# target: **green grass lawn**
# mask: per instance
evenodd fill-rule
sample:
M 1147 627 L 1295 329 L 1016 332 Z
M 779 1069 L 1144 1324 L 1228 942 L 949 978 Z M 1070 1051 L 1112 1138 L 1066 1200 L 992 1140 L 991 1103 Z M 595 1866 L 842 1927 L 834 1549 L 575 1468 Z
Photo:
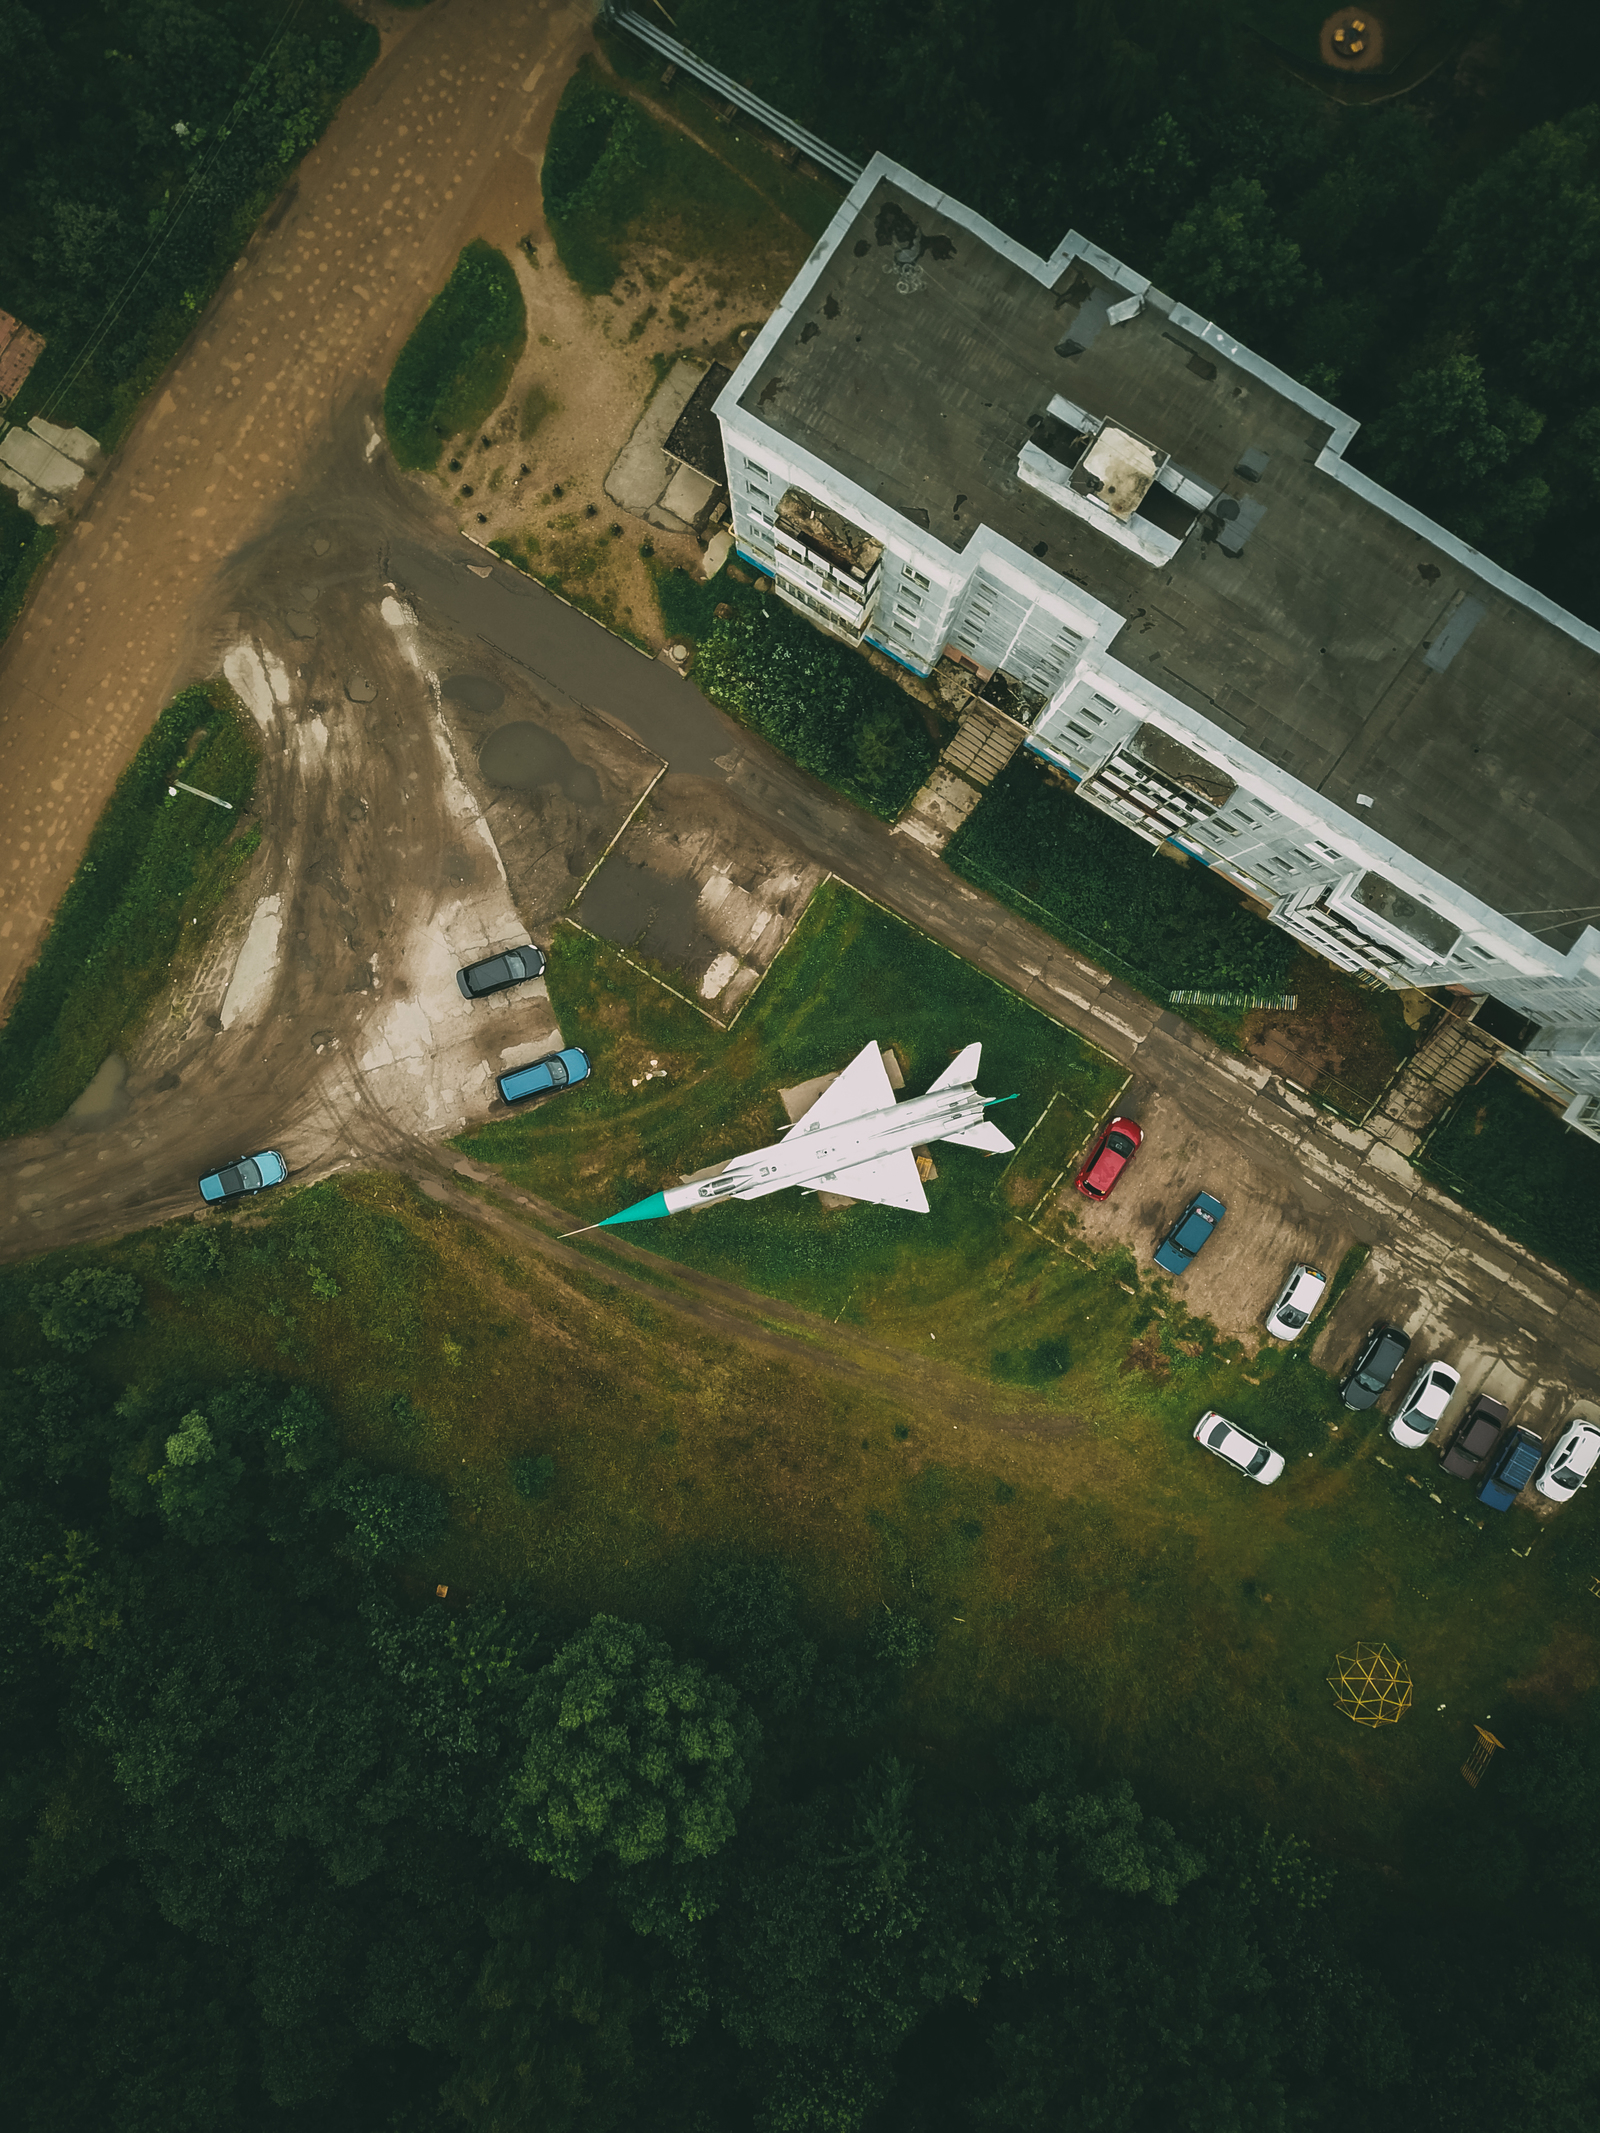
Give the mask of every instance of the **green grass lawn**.
M 1567 1126 L 1556 1111 L 1507 1071 L 1495 1071 L 1466 1094 L 1418 1155 L 1417 1168 L 1462 1204 L 1590 1288 L 1600 1290 L 1600 1146 Z
M 0 1273 L 0 1339 L 19 1364 L 46 1356 L 27 1292 L 66 1263 L 110 1263 L 141 1279 L 144 1316 L 90 1353 L 107 1387 L 184 1376 L 204 1390 L 248 1370 L 314 1386 L 362 1457 L 424 1474 L 449 1494 L 450 1528 L 403 1582 L 494 1597 L 524 1587 L 560 1621 L 604 1609 L 681 1632 L 704 1566 L 729 1555 L 780 1556 L 793 1570 L 817 1626 L 858 1633 L 884 1605 L 920 1616 L 938 1639 L 895 1724 L 906 1750 L 962 1759 L 1019 1712 L 1057 1713 L 1103 1771 L 1137 1773 L 1146 1803 L 1193 1817 L 1222 1805 L 1261 1816 L 1329 1848 L 1452 1877 L 1473 1842 L 1472 1797 L 1456 1775 L 1477 1718 L 1516 1746 L 1520 1696 L 1541 1707 L 1600 1660 L 1587 1584 L 1594 1551 L 1586 1501 L 1536 1541 L 1526 1514 L 1471 1524 L 1460 1489 L 1436 1505 L 1370 1423 L 1339 1417 L 1327 1379 L 1298 1356 L 1272 1370 L 1120 1285 L 1127 1269 L 1066 1258 L 1013 1224 L 1022 1245 L 939 1311 L 941 1358 L 960 1309 L 986 1321 L 1003 1281 L 1023 1316 L 1071 1350 L 1056 1391 L 999 1383 L 936 1372 L 909 1355 L 835 1357 L 821 1329 L 811 1352 L 784 1353 L 698 1322 L 672 1294 L 638 1294 L 514 1247 L 392 1177 L 349 1178 L 264 1200 L 247 1216 L 211 1224 L 223 1261 L 210 1283 L 175 1290 L 163 1276 L 171 1231 Z M 1414 1671 L 1416 1706 L 1400 1728 L 1368 1733 L 1340 1717 L 1325 1684 L 1336 1651 L 1384 1637 Z M 1239 1479 L 1188 1441 L 1198 1412 L 1215 1401 L 1295 1454 L 1270 1491 Z M 548 1491 L 531 1502 L 513 1484 L 514 1460 L 551 1459 Z
M 110 798 L 0 1035 L 0 1134 L 35 1131 L 59 1119 L 110 1055 L 126 1045 L 171 982 L 172 960 L 180 945 L 191 956 L 258 840 L 259 832 L 240 818 L 253 790 L 259 747 L 257 729 L 224 683 L 214 682 L 185 689 L 161 714 Z M 178 777 L 233 804 L 229 812 L 187 793 L 169 796 L 169 780 Z
M 447 438 L 477 429 L 500 404 L 526 343 L 526 312 L 516 274 L 506 257 L 479 238 L 464 247 L 444 288 L 434 297 L 397 357 L 385 391 L 384 415 L 391 448 L 400 466 L 418 470 L 435 466 Z
M 692 134 L 711 119 L 704 102 L 684 91 L 647 93 L 678 117 L 680 125 L 663 123 L 627 92 L 608 86 L 587 60 L 572 74 L 552 122 L 541 176 L 546 210 L 562 264 L 586 295 L 609 293 L 631 248 L 641 242 L 659 245 L 678 260 L 705 263 L 713 272 L 732 266 L 749 267 L 754 256 L 776 244 L 802 252 L 824 230 L 840 202 L 837 189 L 791 171 L 752 140 L 719 135 L 715 153 Z

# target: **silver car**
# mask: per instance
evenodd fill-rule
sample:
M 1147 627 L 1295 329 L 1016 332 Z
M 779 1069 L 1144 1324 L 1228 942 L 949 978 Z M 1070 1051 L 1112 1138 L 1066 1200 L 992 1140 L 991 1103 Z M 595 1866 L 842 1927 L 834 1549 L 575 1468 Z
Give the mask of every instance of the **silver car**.
M 1537 1493 L 1555 1503 L 1566 1503 L 1584 1486 L 1600 1458 L 1600 1427 L 1584 1419 L 1574 1419 L 1549 1454 L 1535 1484 Z
M 1244 1475 L 1264 1485 L 1274 1483 L 1285 1470 L 1285 1458 L 1217 1411 L 1208 1411 L 1202 1416 L 1193 1433 L 1195 1440 Z
M 1433 1360 L 1422 1366 L 1396 1410 L 1389 1426 L 1389 1434 L 1396 1443 L 1406 1448 L 1418 1448 L 1427 1443 L 1459 1385 L 1461 1375 L 1448 1364 Z

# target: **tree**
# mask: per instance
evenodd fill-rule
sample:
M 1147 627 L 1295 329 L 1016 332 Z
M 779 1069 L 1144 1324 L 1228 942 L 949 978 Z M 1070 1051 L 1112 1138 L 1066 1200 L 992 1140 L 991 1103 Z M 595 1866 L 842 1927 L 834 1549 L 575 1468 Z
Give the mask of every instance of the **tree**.
M 222 1269 L 223 1257 L 220 1243 L 212 1230 L 191 1223 L 178 1231 L 169 1241 L 163 1253 L 162 1264 L 165 1277 L 172 1286 L 181 1289 L 200 1286 L 214 1279 Z
M 1399 493 L 1416 498 L 1457 496 L 1481 482 L 1541 435 L 1544 417 L 1513 397 L 1496 394 L 1493 404 L 1481 363 L 1474 354 L 1458 350 L 1436 365 L 1412 373 L 1397 401 L 1374 423 L 1363 442 L 1362 458 L 1381 479 Z
M 378 1562 L 393 1562 L 424 1549 L 440 1535 L 446 1523 L 446 1502 L 440 1490 L 419 1476 L 401 1473 L 373 1474 L 353 1465 L 344 1472 L 336 1492 L 336 1501 L 351 1521 L 351 1539 L 358 1553 Z
M 1516 376 L 1542 395 L 1562 399 L 1600 384 L 1600 105 L 1591 104 L 1527 134 L 1452 198 L 1441 220 L 1435 250 L 1449 284 L 1469 318 L 1485 328 L 1494 325 L 1497 344 L 1508 328 L 1515 345 Z
M 735 1812 L 749 1796 L 748 1768 L 760 1731 L 730 1685 L 694 1664 L 675 1661 L 668 1646 L 637 1624 L 598 1614 L 541 1672 L 522 1715 L 527 1749 L 510 1791 L 504 1826 L 524 1853 L 568 1880 L 582 1880 L 604 1858 L 631 1869 L 657 1860 L 680 1866 L 711 1859 L 735 1834 Z
M 103 1268 L 81 1268 L 67 1274 L 57 1283 L 35 1285 L 28 1294 L 31 1307 L 40 1314 L 42 1332 L 47 1339 L 71 1353 L 82 1353 L 111 1331 L 131 1327 L 142 1303 L 142 1291 L 133 1276 Z
M 1281 235 L 1263 187 L 1255 178 L 1235 177 L 1214 186 L 1205 198 L 1173 226 L 1156 268 L 1156 281 L 1187 305 L 1223 322 L 1229 331 L 1245 332 L 1286 312 L 1314 286 L 1297 245 Z

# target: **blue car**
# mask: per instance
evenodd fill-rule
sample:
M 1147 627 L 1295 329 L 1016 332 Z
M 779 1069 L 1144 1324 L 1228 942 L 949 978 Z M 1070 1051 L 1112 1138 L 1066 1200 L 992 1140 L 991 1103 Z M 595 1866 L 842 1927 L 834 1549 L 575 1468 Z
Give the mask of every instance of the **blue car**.
M 1226 1211 L 1224 1203 L 1202 1190 L 1192 1198 L 1175 1224 L 1156 1248 L 1154 1258 L 1156 1265 L 1174 1276 L 1183 1274 L 1210 1238 Z
M 288 1175 L 287 1165 L 279 1152 L 268 1150 L 246 1157 L 236 1159 L 198 1180 L 202 1199 L 213 1204 L 252 1194 L 285 1181 Z
M 1543 1448 L 1540 1436 L 1525 1426 L 1519 1425 L 1506 1435 L 1486 1476 L 1477 1491 L 1478 1500 L 1487 1508 L 1502 1511 L 1511 1506 L 1540 1463 Z
M 511 1103 L 573 1086 L 589 1078 L 592 1068 L 588 1055 L 580 1047 L 569 1047 L 496 1078 L 502 1100 Z

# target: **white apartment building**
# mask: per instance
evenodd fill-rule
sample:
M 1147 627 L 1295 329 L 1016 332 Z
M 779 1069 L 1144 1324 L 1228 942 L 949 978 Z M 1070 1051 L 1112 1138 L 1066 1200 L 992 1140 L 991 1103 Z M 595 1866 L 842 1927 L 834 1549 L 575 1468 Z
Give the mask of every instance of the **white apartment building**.
M 870 165 L 718 399 L 737 548 L 815 622 L 926 675 L 942 657 L 1004 681 L 1033 751 L 1072 780 L 1084 801 L 1225 875 L 1270 909 L 1273 921 L 1338 965 L 1384 983 L 1486 993 L 1534 1026 L 1508 1063 L 1564 1099 L 1569 1123 L 1600 1140 L 1600 635 L 1344 461 L 1358 424 L 1073 231 L 1043 260 L 881 155 Z

